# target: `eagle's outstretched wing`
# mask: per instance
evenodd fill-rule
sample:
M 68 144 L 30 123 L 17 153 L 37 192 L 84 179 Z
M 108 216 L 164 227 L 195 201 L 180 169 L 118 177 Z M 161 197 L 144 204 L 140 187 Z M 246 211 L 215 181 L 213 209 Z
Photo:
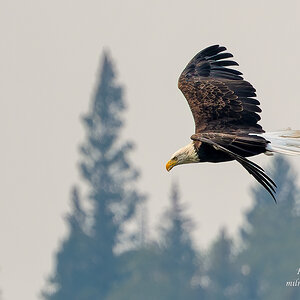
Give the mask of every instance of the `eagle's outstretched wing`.
M 244 132 L 259 133 L 263 132 L 262 127 L 257 122 L 261 119 L 258 114 L 261 110 L 258 105 L 260 104 L 258 100 L 251 98 L 256 97 L 255 88 L 248 82 L 243 80 L 242 73 L 236 70 L 227 67 L 230 66 L 239 65 L 234 61 L 226 59 L 234 56 L 232 54 L 225 52 L 226 48 L 215 45 L 207 48 L 198 53 L 188 64 L 182 73 L 179 79 L 178 86 L 183 93 L 187 100 L 193 115 L 195 123 L 195 132 L 198 133 L 207 131 L 222 132 Z

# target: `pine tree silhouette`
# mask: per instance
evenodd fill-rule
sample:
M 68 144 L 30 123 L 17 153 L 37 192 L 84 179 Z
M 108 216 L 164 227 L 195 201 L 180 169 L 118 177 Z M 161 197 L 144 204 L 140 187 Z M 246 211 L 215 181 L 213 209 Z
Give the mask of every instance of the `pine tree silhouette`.
M 300 228 L 299 201 L 300 195 L 299 190 L 296 184 L 296 176 L 289 163 L 285 158 L 279 157 L 275 157 L 272 174 L 278 186 L 277 195 L 277 205 L 273 203 L 265 192 L 261 187 L 254 188 L 254 206 L 247 212 L 246 216 L 247 222 L 241 231 L 242 238 L 244 243 L 244 249 L 239 256 L 239 264 L 241 265 L 242 281 L 243 285 L 241 299 L 300 299 L 300 289 L 295 289 L 286 287 L 286 282 L 297 278 L 296 270 L 300 261 L 300 241 L 299 236 Z
M 79 201 L 73 198 L 74 209 L 68 220 L 70 234 L 64 242 L 57 256 L 57 264 L 55 274 L 52 278 L 52 282 L 56 288 L 55 292 L 49 293 L 44 293 L 44 297 L 49 300 L 68 299 L 76 300 L 97 299 L 104 299 L 110 289 L 119 279 L 119 258 L 115 251 L 116 246 L 127 241 L 124 229 L 124 225 L 134 217 L 136 206 L 143 201 L 144 197 L 136 190 L 135 183 L 139 175 L 128 159 L 128 155 L 134 145 L 130 142 L 121 142 L 120 133 L 123 126 L 122 114 L 125 109 L 122 87 L 116 83 L 113 65 L 107 53 L 104 53 L 99 81 L 93 97 L 89 113 L 82 119 L 85 125 L 87 137 L 81 148 L 82 159 L 80 165 L 81 173 L 88 186 L 89 192 L 88 197 L 83 199 L 92 207 L 91 214 L 85 215 L 79 205 Z

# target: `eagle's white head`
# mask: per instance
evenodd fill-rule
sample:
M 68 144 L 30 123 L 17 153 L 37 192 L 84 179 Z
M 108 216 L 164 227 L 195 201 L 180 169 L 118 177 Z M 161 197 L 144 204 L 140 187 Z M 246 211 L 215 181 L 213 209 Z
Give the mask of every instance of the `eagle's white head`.
M 167 162 L 166 167 L 167 171 L 169 171 L 175 166 L 182 164 L 192 163 L 196 163 L 200 162 L 200 160 L 197 153 L 193 142 L 189 143 L 189 144 L 175 152 L 172 156 L 171 159 Z

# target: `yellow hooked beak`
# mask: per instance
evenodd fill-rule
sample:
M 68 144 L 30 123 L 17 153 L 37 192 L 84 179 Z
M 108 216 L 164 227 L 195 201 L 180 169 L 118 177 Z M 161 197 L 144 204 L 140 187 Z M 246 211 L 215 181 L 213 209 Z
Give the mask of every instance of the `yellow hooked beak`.
M 169 171 L 177 164 L 177 160 L 173 159 L 172 159 L 168 161 L 166 165 L 166 170 Z

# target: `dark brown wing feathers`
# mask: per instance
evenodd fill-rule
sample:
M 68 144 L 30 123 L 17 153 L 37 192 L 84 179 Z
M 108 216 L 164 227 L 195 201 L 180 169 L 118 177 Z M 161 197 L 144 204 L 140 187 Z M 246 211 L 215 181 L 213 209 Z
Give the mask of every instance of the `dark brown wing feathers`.
M 260 120 L 258 113 L 262 110 L 258 107 L 259 101 L 251 98 L 256 96 L 255 90 L 249 82 L 243 80 L 242 73 L 236 70 L 227 67 L 238 65 L 235 61 L 225 59 L 232 57 L 231 53 L 221 53 L 227 48 L 214 45 L 203 50 L 196 55 L 189 63 L 182 73 L 179 79 L 178 85 L 186 98 L 191 109 L 195 122 L 195 129 L 196 133 L 208 130 L 227 131 L 247 130 L 253 132 L 263 132 L 262 127 L 256 123 Z
M 205 138 L 211 140 L 216 143 L 244 157 L 256 155 L 265 152 L 265 149 L 268 142 L 262 137 L 255 135 L 249 135 L 246 133 L 240 133 L 238 134 L 234 133 L 232 134 L 228 133 L 206 132 L 195 134 L 191 136 L 191 139 L 196 140 L 200 138 Z
M 196 141 L 200 141 L 212 146 L 212 150 L 216 149 L 226 153 L 226 157 L 237 160 L 271 195 L 276 200 L 274 196 L 276 184 L 265 173 L 263 169 L 254 163 L 244 157 L 251 156 L 265 152 L 267 142 L 264 138 L 252 134 L 264 132 L 261 126 L 257 123 L 260 119 L 259 113 L 262 111 L 259 107 L 260 102 L 256 99 L 256 90 L 250 83 L 244 80 L 240 71 L 229 68 L 239 64 L 229 58 L 233 58 L 233 54 L 225 52 L 226 48 L 218 45 L 214 45 L 207 48 L 198 53 L 188 64 L 180 76 L 178 86 L 187 100 L 193 115 L 195 123 L 195 133 L 191 138 Z M 213 154 L 210 161 L 218 159 Z
M 253 162 L 242 156 L 228 149 L 228 146 L 225 147 L 220 144 L 223 144 L 219 142 L 215 142 L 213 136 L 202 134 L 194 134 L 191 138 L 196 141 L 200 141 L 209 144 L 213 146 L 218 150 L 222 151 L 226 153 L 241 164 L 263 187 L 268 191 L 276 203 L 275 192 L 276 194 L 275 188 L 277 187 L 275 183 L 265 172 L 262 168 Z M 257 143 L 253 137 L 253 143 Z M 248 142 L 251 143 L 250 139 Z M 247 143 L 247 141 L 243 143 Z

